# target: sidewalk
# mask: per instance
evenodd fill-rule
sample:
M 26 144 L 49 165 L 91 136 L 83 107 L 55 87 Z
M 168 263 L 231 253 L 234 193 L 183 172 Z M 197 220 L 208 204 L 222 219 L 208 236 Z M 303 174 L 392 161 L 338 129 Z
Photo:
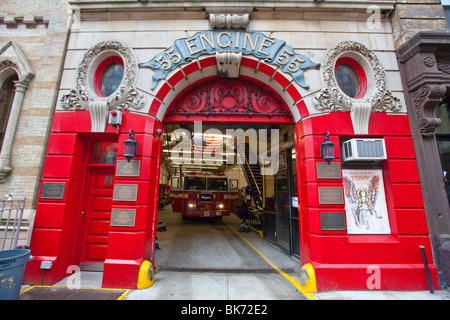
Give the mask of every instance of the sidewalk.
M 256 232 L 242 233 L 236 232 L 241 220 L 233 216 L 224 218 L 223 222 L 206 220 L 196 221 L 180 221 L 181 217 L 160 212 L 159 218 L 163 218 L 168 231 L 156 233 L 162 250 L 157 250 L 155 260 L 159 269 L 156 273 L 154 285 L 150 288 L 139 290 L 124 290 L 117 295 L 122 300 L 180 300 L 184 301 L 199 300 L 251 300 L 255 301 L 264 300 L 450 300 L 450 290 L 435 291 L 433 295 L 428 291 L 337 291 L 309 294 L 304 294 L 299 290 L 300 276 L 300 260 L 286 254 L 279 248 L 264 240 Z M 113 300 L 117 299 L 106 290 L 100 290 L 103 276 L 102 272 L 81 272 L 60 281 L 53 286 L 57 293 L 57 287 L 76 287 L 86 289 L 96 289 L 99 300 L 103 294 L 106 299 Z M 79 299 L 88 294 L 80 292 Z M 34 298 L 30 292 L 26 295 L 30 299 Z M 284 275 L 278 272 L 277 268 L 281 269 Z M 24 290 L 30 286 L 22 286 Z M 69 295 L 75 299 L 77 295 Z
M 155 276 L 155 283 L 152 287 L 141 290 L 129 290 L 119 299 L 128 300 L 248 300 L 311 300 L 293 287 L 286 287 L 281 295 L 278 290 L 273 291 L 264 289 L 265 284 L 272 282 L 276 277 L 279 281 L 280 276 L 274 273 L 253 274 L 247 273 L 227 273 L 159 271 Z M 335 291 L 311 294 L 314 299 L 319 300 L 450 300 L 450 290 L 438 290 L 433 294 L 428 291 Z M 102 272 L 80 272 L 80 288 L 87 289 L 101 289 Z M 53 287 L 65 287 L 73 285 L 71 279 L 67 278 L 57 283 Z M 107 290 L 98 290 L 97 295 L 108 294 Z M 22 286 L 22 291 L 30 287 Z

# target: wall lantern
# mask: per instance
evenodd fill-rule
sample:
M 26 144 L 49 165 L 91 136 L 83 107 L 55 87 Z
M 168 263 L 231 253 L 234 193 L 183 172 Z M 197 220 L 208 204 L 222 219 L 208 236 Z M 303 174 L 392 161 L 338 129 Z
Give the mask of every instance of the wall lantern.
M 136 156 L 137 152 L 137 143 L 135 140 L 135 135 L 133 130 L 131 128 L 129 131 L 129 139 L 123 142 L 124 144 L 124 155 L 123 155 L 127 160 L 127 162 L 129 162 Z
M 320 146 L 320 154 L 321 158 L 329 164 L 331 163 L 331 161 L 335 159 L 334 154 L 334 149 L 335 143 L 333 143 L 329 141 L 329 137 L 330 135 L 328 131 L 326 131 L 323 136 L 323 142 Z

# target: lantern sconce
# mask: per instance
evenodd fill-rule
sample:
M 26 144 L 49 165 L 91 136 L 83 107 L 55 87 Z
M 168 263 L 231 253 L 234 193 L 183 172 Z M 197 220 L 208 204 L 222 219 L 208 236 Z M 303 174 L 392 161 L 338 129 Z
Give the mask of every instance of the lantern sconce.
M 328 131 L 326 131 L 323 136 L 323 142 L 320 146 L 320 157 L 330 165 L 331 161 L 335 159 L 334 153 L 334 149 L 335 143 L 329 141 L 329 137 L 330 135 Z
M 138 144 L 135 140 L 135 134 L 133 130 L 131 128 L 129 131 L 129 139 L 123 142 L 124 144 L 124 155 L 123 155 L 127 160 L 128 164 L 137 154 L 137 148 Z

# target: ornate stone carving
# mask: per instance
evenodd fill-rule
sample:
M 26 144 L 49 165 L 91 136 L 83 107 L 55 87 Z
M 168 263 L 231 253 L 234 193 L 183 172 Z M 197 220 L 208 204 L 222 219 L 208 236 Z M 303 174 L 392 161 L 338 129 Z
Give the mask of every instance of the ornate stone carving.
M 439 58 L 441 59 L 437 59 L 437 66 L 438 70 L 439 70 L 447 74 L 450 74 L 450 59 L 445 59 Z
M 248 25 L 249 21 L 249 14 L 237 15 L 239 14 L 219 14 L 219 15 L 211 13 L 209 16 L 210 26 L 213 29 L 246 29 Z
M 433 58 L 431 57 L 425 57 L 423 61 L 424 61 L 424 65 L 428 67 L 431 67 L 435 65 L 435 62 Z
M 101 105 L 108 110 L 127 110 L 132 108 L 138 110 L 144 106 L 144 96 L 138 92 L 135 86 L 138 71 L 136 58 L 131 49 L 127 46 L 117 41 L 105 41 L 96 45 L 86 52 L 82 61 L 77 70 L 77 75 L 76 88 L 74 88 L 68 93 L 61 97 L 61 104 L 64 109 L 73 109 L 77 110 L 90 109 L 94 102 L 102 101 Z M 90 69 L 102 55 L 111 55 L 111 53 L 119 55 L 124 60 L 124 75 L 120 86 L 113 94 L 107 97 L 99 97 L 95 92 L 93 85 L 90 81 L 89 73 L 96 71 Z
M 216 52 L 216 57 L 218 70 L 218 74 L 220 77 L 233 78 L 238 78 L 240 71 L 240 64 L 242 56 L 242 53 L 226 52 Z
M 446 92 L 446 88 L 444 85 L 436 84 L 427 84 L 412 92 L 413 101 L 418 121 L 419 129 L 423 137 L 430 137 L 434 135 L 434 131 L 441 123 L 441 119 L 436 116 L 435 112 L 436 108 L 441 101 L 444 96 Z
M 321 71 L 326 86 L 313 98 L 313 102 L 316 109 L 320 111 L 344 111 L 357 112 L 358 116 L 352 114 L 352 118 L 355 122 L 354 123 L 355 134 L 366 134 L 368 122 L 371 112 L 375 112 L 398 111 L 400 108 L 400 102 L 398 98 L 394 97 L 390 91 L 386 89 L 385 73 L 374 52 L 362 44 L 354 41 L 343 41 L 329 49 L 323 60 Z M 373 78 L 374 89 L 371 88 L 371 94 L 359 99 L 354 99 L 344 94 L 338 86 L 335 77 L 335 63 L 338 58 L 349 53 L 356 53 L 363 56 L 372 70 L 371 74 Z M 355 123 L 359 121 L 363 121 L 364 125 Z M 362 107 L 366 110 L 355 110 Z M 371 111 L 367 112 L 368 105 Z M 363 120 L 362 115 L 367 118 Z

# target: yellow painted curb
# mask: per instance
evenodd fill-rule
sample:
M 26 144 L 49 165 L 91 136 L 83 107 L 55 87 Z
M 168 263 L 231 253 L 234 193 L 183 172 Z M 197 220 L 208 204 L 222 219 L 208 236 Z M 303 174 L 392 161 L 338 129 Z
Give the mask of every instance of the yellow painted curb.
M 154 270 L 153 266 L 150 261 L 144 260 L 141 264 L 139 272 L 137 288 L 139 289 L 143 289 L 151 287 L 154 283 Z
M 316 279 L 314 269 L 312 265 L 310 264 L 306 264 L 302 266 L 300 273 L 300 280 L 301 284 L 305 291 L 311 293 L 315 293 L 317 292 Z

